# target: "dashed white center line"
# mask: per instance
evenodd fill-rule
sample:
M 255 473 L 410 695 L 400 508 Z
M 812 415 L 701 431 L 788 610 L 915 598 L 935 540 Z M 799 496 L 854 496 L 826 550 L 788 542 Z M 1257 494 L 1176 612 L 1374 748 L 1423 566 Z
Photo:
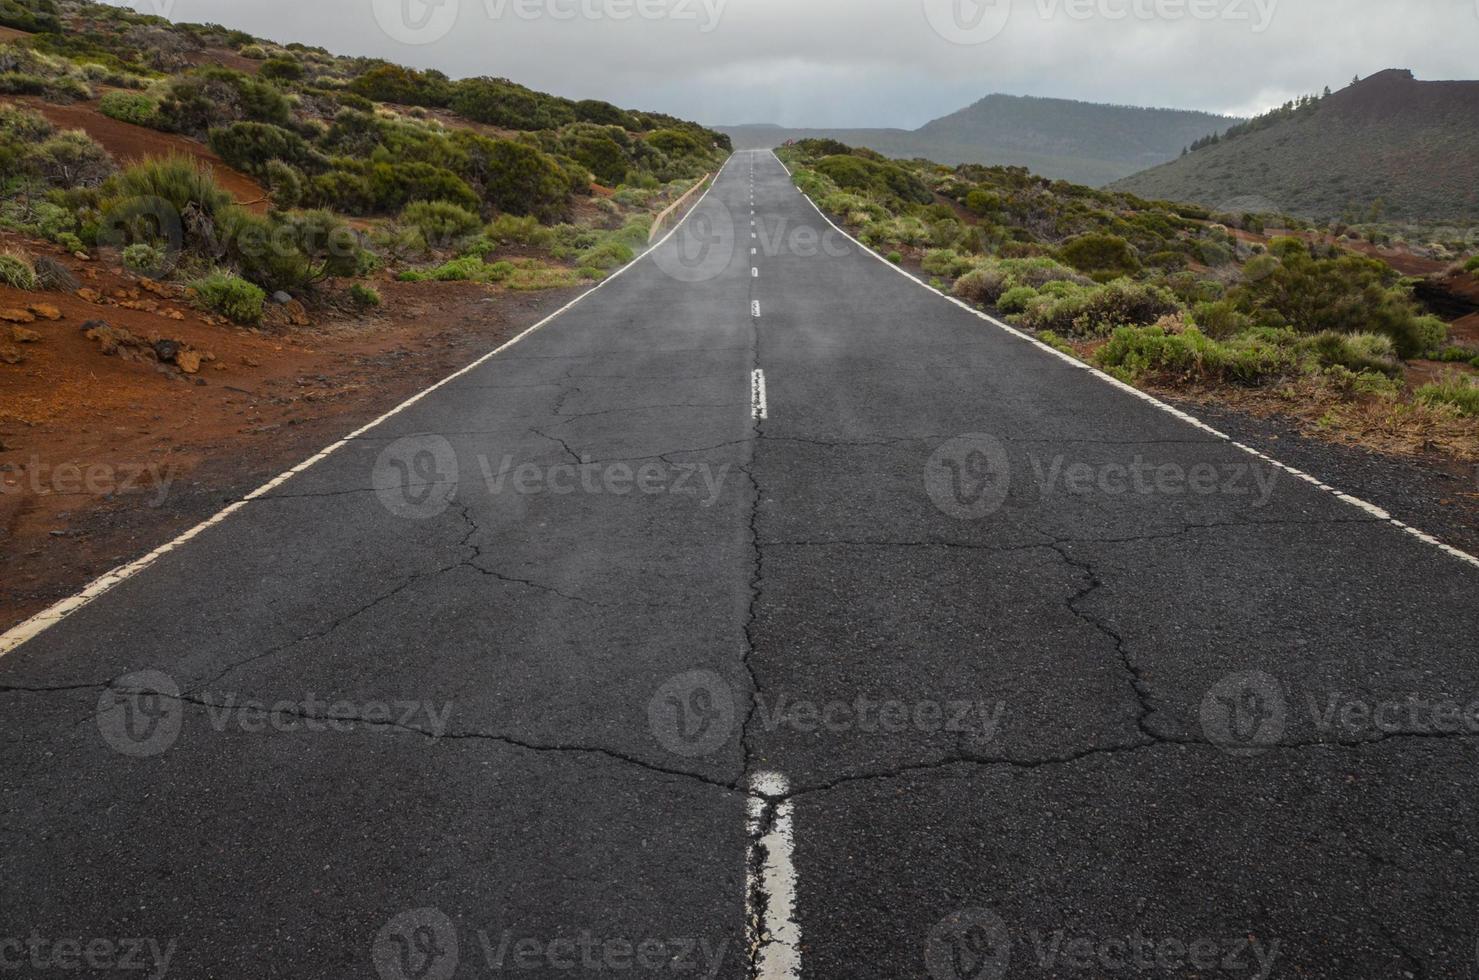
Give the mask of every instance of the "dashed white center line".
M 748 937 L 754 977 L 758 980 L 793 980 L 801 975 L 800 929 L 795 919 L 797 877 L 793 859 L 794 848 L 793 809 L 791 800 L 775 799 L 788 791 L 788 781 L 778 773 L 759 773 L 751 780 L 752 794 L 748 802 L 750 853 L 747 903 Z
M 756 368 L 752 374 L 752 407 L 753 417 L 758 420 L 764 420 L 768 418 L 768 405 L 765 380 L 763 370 Z
M 751 306 L 752 317 L 759 318 L 761 314 L 760 304 L 758 300 L 753 300 Z
M 752 267 L 752 278 L 759 278 L 759 271 L 757 267 Z
M 752 247 L 750 253 L 752 256 L 757 254 L 758 251 L 756 247 Z

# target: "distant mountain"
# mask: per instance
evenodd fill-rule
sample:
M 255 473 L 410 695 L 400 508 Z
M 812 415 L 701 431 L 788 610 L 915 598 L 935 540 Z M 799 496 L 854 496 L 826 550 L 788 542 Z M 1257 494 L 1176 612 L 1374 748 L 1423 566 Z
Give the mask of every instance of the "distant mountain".
M 1302 107 L 1281 109 L 1185 157 L 1114 183 L 1113 187 L 1147 198 L 1184 201 L 1226 210 L 1277 210 L 1311 219 L 1384 218 L 1428 222 L 1470 222 L 1479 220 L 1479 81 L 1417 81 L 1411 72 L 1393 68 Z
M 973 163 L 1025 166 L 1044 176 L 1098 186 L 1172 159 L 1195 140 L 1223 130 L 1242 120 L 1194 111 L 1145 108 L 997 94 L 912 131 L 899 129 L 786 129 L 774 126 L 721 126 L 716 129 L 729 135 L 737 147 L 754 148 L 776 146 L 790 139 L 821 137 L 870 148 L 895 158 L 921 157 L 947 164 Z

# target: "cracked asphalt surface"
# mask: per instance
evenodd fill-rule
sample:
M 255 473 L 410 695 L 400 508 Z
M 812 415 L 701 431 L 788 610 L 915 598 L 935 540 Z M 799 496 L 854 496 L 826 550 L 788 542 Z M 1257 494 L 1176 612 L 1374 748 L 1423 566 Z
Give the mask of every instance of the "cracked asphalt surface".
M 752 976 L 747 920 L 747 786 L 762 771 L 789 781 L 803 975 L 811 977 L 1467 977 L 1477 975 L 1476 570 L 908 283 L 826 226 L 769 153 L 739 153 L 673 239 L 541 330 L 417 402 L 0 660 L 0 941 L 149 938 L 172 950 L 168 975 L 217 977 Z M 751 374 L 764 370 L 769 417 L 752 413 Z

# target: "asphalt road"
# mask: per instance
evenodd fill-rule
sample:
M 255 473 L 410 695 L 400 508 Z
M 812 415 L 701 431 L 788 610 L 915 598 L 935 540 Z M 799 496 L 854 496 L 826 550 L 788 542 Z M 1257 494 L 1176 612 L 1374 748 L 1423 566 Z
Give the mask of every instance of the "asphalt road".
M 1470 977 L 1479 975 L 1479 756 L 1479 569 L 911 283 L 829 227 L 769 153 L 739 153 L 672 239 L 555 319 L 264 494 L 0 658 L 0 974 L 248 978 L 777 977 L 999 980 L 1009 977 Z

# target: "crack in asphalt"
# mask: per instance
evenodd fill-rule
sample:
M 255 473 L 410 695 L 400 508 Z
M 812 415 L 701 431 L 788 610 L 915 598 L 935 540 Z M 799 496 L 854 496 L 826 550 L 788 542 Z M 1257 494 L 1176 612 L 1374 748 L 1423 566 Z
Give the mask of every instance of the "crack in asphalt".
M 1066 564 L 1080 572 L 1086 579 L 1084 586 L 1064 603 L 1069 612 L 1111 640 L 1122 665 L 1130 677 L 1130 684 L 1138 703 L 1136 726 L 1146 737 L 1155 738 L 1156 734 L 1149 729 L 1147 721 L 1155 711 L 1150 690 L 1139 667 L 1130 657 L 1124 636 L 1110 626 L 1105 619 L 1079 608 L 1080 604 L 1105 587 L 1092 562 L 1071 557 L 1068 553 L 1066 543 L 1056 542 L 1050 547 Z

